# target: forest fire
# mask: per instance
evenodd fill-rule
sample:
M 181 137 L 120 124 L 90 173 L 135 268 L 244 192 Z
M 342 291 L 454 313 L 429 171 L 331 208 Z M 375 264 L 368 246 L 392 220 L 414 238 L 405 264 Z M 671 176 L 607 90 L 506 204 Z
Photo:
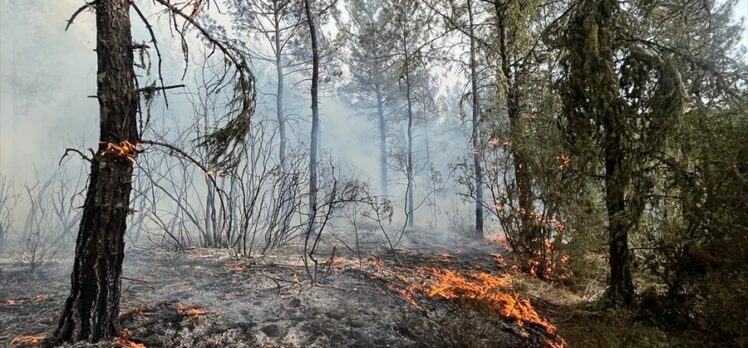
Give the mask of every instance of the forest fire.
M 19 304 L 24 301 L 18 300 L 16 300 L 8 299 L 4 302 L 5 306 L 10 307 L 15 306 Z
M 100 144 L 106 144 L 106 148 L 102 151 L 101 156 L 111 156 L 117 158 L 123 158 L 131 162 L 131 163 L 135 163 L 135 159 L 137 155 L 137 149 L 136 145 L 132 143 L 127 140 L 123 140 L 118 144 L 104 142 L 100 142 Z

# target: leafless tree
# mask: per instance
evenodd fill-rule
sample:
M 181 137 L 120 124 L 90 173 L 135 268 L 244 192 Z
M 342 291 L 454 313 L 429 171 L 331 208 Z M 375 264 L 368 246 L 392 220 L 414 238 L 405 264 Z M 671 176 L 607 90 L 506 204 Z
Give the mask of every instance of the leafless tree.
M 19 194 L 16 193 L 11 181 L 8 177 L 3 175 L 4 176 L 0 176 L 0 252 L 4 251 L 8 244 L 8 236 L 14 231 L 14 214 L 19 198 Z

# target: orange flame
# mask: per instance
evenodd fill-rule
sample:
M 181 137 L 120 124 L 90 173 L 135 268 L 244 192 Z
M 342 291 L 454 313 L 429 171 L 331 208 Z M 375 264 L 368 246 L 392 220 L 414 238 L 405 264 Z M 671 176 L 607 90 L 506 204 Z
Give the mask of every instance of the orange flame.
M 137 154 L 137 150 L 136 145 L 132 143 L 127 140 L 123 140 L 118 144 L 111 143 L 99 141 L 100 144 L 106 144 L 106 148 L 101 152 L 101 156 L 111 156 L 117 158 L 124 158 L 134 164 Z
M 115 342 L 121 346 L 125 348 L 146 348 L 145 344 L 135 342 L 129 339 L 131 332 L 126 328 L 119 331 L 119 337 L 115 338 Z
M 540 317 L 531 304 L 529 300 L 522 298 L 515 294 L 510 294 L 505 291 L 511 291 L 511 276 L 507 274 L 497 277 L 484 272 L 475 273 L 467 277 L 455 271 L 442 269 L 422 268 L 417 271 L 419 274 L 437 277 L 422 287 L 417 286 L 426 296 L 436 298 L 465 300 L 481 304 L 494 311 L 504 318 L 514 321 L 524 337 L 528 335 L 524 329 L 525 325 L 533 325 L 541 328 L 554 339 L 547 342 L 550 347 L 562 347 L 566 344 L 557 336 L 555 327 L 548 321 Z M 412 296 L 406 296 L 408 300 L 412 300 Z M 411 287 L 406 291 L 410 291 Z
M 527 267 L 528 271 L 531 276 L 546 279 L 552 279 L 563 280 L 569 278 L 573 273 L 568 266 L 569 256 L 561 250 L 557 250 L 557 243 L 553 243 L 550 239 L 545 239 L 542 244 L 543 250 L 534 250 L 531 258 L 527 262 Z
M 407 288 L 403 289 L 391 284 L 386 285 L 392 290 L 399 293 L 413 309 L 422 310 L 422 307 L 418 305 L 414 298 L 414 292 L 419 287 L 416 285 L 411 285 Z
M 8 299 L 3 303 L 7 306 L 10 307 L 15 306 L 23 302 L 22 300 L 16 300 Z
M 48 299 L 48 296 L 45 294 L 37 294 L 33 299 L 34 301 L 39 302 L 44 301 Z
M 562 171 L 570 166 L 571 162 L 571 157 L 568 155 L 563 155 L 563 154 L 556 157 L 555 158 L 558 162 L 559 163 L 558 167 L 560 171 Z
M 509 250 L 510 248 L 509 242 L 507 239 L 506 235 L 502 233 L 493 233 L 491 234 L 486 234 L 484 238 L 488 241 L 504 249 Z
M 232 263 L 226 263 L 225 266 L 228 270 L 236 272 L 241 273 L 245 272 L 248 268 L 248 265 L 242 262 L 236 262 Z
M 204 308 L 189 306 L 185 305 L 179 302 L 175 307 L 176 311 L 179 313 L 188 315 L 190 321 L 195 320 L 199 317 L 207 313 L 207 312 Z
M 13 345 L 38 345 L 44 340 L 45 336 L 16 336 L 11 340 L 10 344 Z
M 380 258 L 376 257 L 371 257 L 370 259 L 372 266 L 376 269 L 382 269 L 384 265 L 383 261 Z
M 331 261 L 331 266 L 340 266 L 345 264 L 347 260 L 341 257 L 333 257 Z

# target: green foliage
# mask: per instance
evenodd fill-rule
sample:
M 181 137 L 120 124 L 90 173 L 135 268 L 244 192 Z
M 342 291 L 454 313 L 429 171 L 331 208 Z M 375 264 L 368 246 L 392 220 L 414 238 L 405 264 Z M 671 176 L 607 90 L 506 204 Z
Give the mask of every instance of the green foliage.
M 748 312 L 748 271 L 744 265 L 748 255 L 748 236 L 745 225 L 748 220 L 748 142 L 748 115 L 743 108 L 735 111 L 711 112 L 695 111 L 688 114 L 678 142 L 679 158 L 671 157 L 667 159 L 667 170 L 658 190 L 660 200 L 653 205 L 643 230 L 648 247 L 642 255 L 646 268 L 664 288 L 650 291 L 650 301 L 661 304 L 649 310 L 649 314 L 669 325 L 692 326 L 706 331 L 715 339 L 741 345 L 748 343 L 745 333 L 748 323 L 744 313 Z

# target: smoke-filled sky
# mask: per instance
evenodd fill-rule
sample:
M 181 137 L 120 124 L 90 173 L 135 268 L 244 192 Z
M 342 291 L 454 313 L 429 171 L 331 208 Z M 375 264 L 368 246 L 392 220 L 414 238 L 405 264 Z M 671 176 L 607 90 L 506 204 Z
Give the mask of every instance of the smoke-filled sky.
M 44 172 L 56 164 L 66 147 L 84 148 L 96 146 L 98 119 L 97 100 L 86 97 L 95 94 L 95 76 L 96 70 L 94 17 L 92 13 L 82 13 L 66 33 L 64 29 L 67 19 L 83 2 L 54 0 L 34 1 L 1 0 L 0 21 L 0 68 L 2 79 L 0 86 L 0 172 L 21 181 L 33 170 L 34 165 Z M 357 117 L 355 110 L 343 109 L 331 92 L 328 97 L 322 100 L 321 115 L 324 146 L 335 150 L 344 148 L 347 153 L 345 159 L 353 165 L 357 162 L 363 166 L 377 163 L 368 159 L 376 157 L 376 146 L 368 146 L 367 141 L 375 142 L 374 123 L 369 124 L 364 117 Z M 196 87 L 191 69 L 184 81 L 179 80 L 184 65 L 178 40 L 170 36 L 164 25 L 156 25 L 163 30 L 157 33 L 166 60 L 164 68 L 166 84 L 187 83 L 187 91 L 194 91 Z M 169 95 L 170 108 L 166 109 L 161 101 L 154 102 L 153 117 L 173 126 L 180 120 L 187 122 L 192 119 L 192 105 L 181 91 Z M 295 89 L 299 96 L 289 96 L 289 105 L 299 122 L 299 129 L 304 129 L 310 102 L 306 99 L 307 87 L 301 85 Z M 190 46 L 193 61 L 199 58 L 201 43 L 192 39 Z M 274 111 L 261 100 L 258 110 L 258 118 Z M 134 24 L 134 38 L 141 41 L 145 39 L 143 28 Z M 270 89 L 270 81 L 260 81 L 260 85 Z
M 84 2 L 79 0 L 0 0 L 0 174 L 10 176 L 18 185 L 28 181 L 35 166 L 41 171 L 52 171 L 66 147 L 84 148 L 96 146 L 98 114 L 96 99 L 86 97 L 95 94 L 95 33 L 92 13 L 82 13 L 66 33 L 64 29 L 67 19 Z M 376 172 L 376 142 L 375 123 L 360 115 L 357 111 L 345 108 L 332 96 L 322 100 L 322 145 L 364 176 Z M 171 38 L 161 22 L 162 32 L 158 33 L 163 52 L 167 54 L 165 67 L 167 84 L 178 84 L 183 64 L 178 40 Z M 173 125 L 191 118 L 192 107 L 185 96 L 170 95 L 170 109 L 166 110 L 160 101 L 154 104 L 153 117 Z M 301 123 L 307 122 L 309 112 L 306 86 L 297 87 L 293 108 Z M 748 0 L 739 0 L 738 16 L 748 16 Z M 145 40 L 144 28 L 134 25 L 134 36 L 141 41 Z M 199 52 L 200 43 L 195 41 L 190 44 L 193 54 Z M 272 112 L 270 107 L 259 105 L 258 112 Z M 187 74 L 186 83 L 194 88 L 192 74 Z M 444 139 L 442 146 L 446 149 L 450 142 L 458 139 Z M 453 149 L 458 152 L 465 150 L 464 146 Z M 748 44 L 748 35 L 744 35 L 743 42 Z

